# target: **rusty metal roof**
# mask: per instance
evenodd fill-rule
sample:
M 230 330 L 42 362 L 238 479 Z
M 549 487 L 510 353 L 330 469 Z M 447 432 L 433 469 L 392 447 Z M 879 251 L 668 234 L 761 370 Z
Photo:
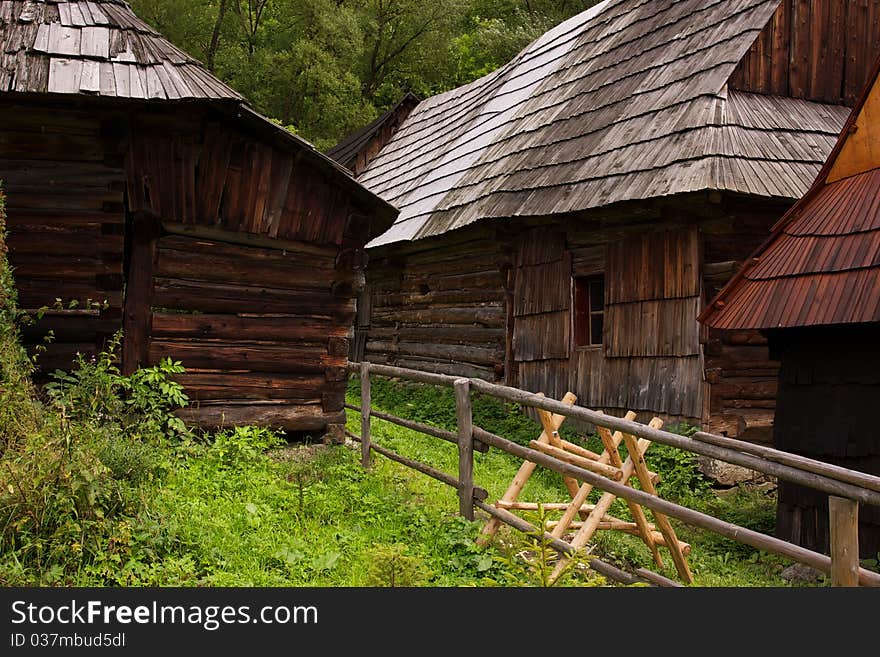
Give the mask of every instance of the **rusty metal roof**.
M 729 78 L 780 5 L 779 0 L 607 0 L 547 32 L 501 69 L 468 85 L 423 101 L 358 180 L 402 210 L 396 225 L 371 246 L 441 234 L 483 219 L 571 213 L 620 202 L 712 189 L 776 198 L 797 199 L 806 191 L 830 151 L 849 109 L 786 97 L 773 97 L 727 89 Z
M 870 96 L 880 92 L 877 82 L 880 65 L 879 58 L 866 88 L 847 122 L 833 151 L 810 190 L 774 227 L 770 238 L 762 245 L 701 315 L 700 320 L 711 327 L 722 329 L 764 329 L 875 322 L 880 321 L 880 158 L 865 158 L 859 172 L 829 183 L 829 176 L 858 123 L 860 138 L 865 139 L 865 131 L 880 135 L 880 123 L 871 123 L 871 114 L 861 115 Z

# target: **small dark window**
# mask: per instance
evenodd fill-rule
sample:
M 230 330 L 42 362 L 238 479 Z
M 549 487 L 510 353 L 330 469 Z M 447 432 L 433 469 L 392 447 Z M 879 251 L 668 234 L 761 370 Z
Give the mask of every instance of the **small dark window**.
M 603 341 L 605 292 L 604 275 L 595 275 L 574 278 L 574 340 L 577 347 L 601 345 Z

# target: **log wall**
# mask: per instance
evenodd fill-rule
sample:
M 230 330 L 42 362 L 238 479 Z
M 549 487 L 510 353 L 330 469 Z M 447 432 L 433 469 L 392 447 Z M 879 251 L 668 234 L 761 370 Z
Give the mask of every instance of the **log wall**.
M 292 430 L 320 430 L 327 424 L 340 423 L 343 406 L 345 377 L 353 304 L 349 298 L 334 298 L 330 291 L 336 276 L 334 248 L 318 254 L 231 244 L 193 237 L 166 235 L 158 241 L 151 309 L 148 362 L 152 365 L 167 357 L 184 362 L 188 372 L 180 379 L 194 403 L 188 418 L 206 423 L 273 423 Z
M 370 234 L 370 212 L 336 183 L 331 169 L 314 167 L 280 140 L 263 139 L 224 114 L 195 106 L 178 106 L 174 112 L 121 106 L 89 111 L 11 107 L 0 108 L 0 171 L 8 196 L 11 257 L 23 307 L 34 311 L 58 298 L 80 302 L 76 309 L 52 313 L 25 333 L 33 346 L 51 329 L 56 339 L 41 358 L 42 369 L 69 368 L 74 353 L 101 350 L 108 336 L 124 327 L 123 366 L 128 372 L 167 357 L 181 361 L 188 371 L 181 379 L 194 402 L 185 418 L 203 426 L 263 424 L 295 431 L 318 431 L 329 425 L 335 437 L 342 435 L 346 367 L 357 295 L 364 289 L 364 246 Z M 101 310 L 83 310 L 87 299 L 107 302 Z
M 7 196 L 9 257 L 14 270 L 21 308 L 34 313 L 43 306 L 51 308 L 41 321 L 24 329 L 23 337 L 31 348 L 41 344 L 50 330 L 55 336 L 38 359 L 43 371 L 69 367 L 76 353 L 89 354 L 101 349 L 109 336 L 122 328 L 122 300 L 125 241 L 125 180 L 122 135 L 112 118 L 74 109 L 61 113 L 53 109 L 16 106 L 4 103 L 0 108 L 0 176 Z M 53 309 L 59 298 L 66 310 Z M 91 302 L 107 305 L 102 308 L 93 308 Z
M 708 405 L 704 412 L 704 427 L 706 431 L 759 443 L 771 444 L 779 364 L 771 359 L 766 338 L 757 331 L 717 331 L 713 329 L 704 333 L 706 379 L 709 385 Z M 769 228 L 779 219 L 785 208 L 745 202 L 731 199 L 724 215 L 701 224 L 704 251 L 703 280 L 706 301 L 711 300 L 740 268 L 745 260 L 769 235 Z
M 396 244 L 371 251 L 368 271 L 371 302 L 369 325 L 359 327 L 365 343 L 365 358 L 372 362 L 443 373 L 471 376 L 495 381 L 504 378 L 507 316 L 507 257 L 502 243 L 493 232 L 478 228 L 468 228 L 452 236 L 404 245 Z M 359 323 L 365 324 L 362 314 Z

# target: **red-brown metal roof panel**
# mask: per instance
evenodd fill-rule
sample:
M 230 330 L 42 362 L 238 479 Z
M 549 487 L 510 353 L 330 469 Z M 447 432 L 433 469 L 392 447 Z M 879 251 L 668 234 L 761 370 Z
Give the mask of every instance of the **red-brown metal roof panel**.
M 864 270 L 757 281 L 742 279 L 737 291 L 722 308 L 713 314 L 712 327 L 731 330 L 783 328 L 849 323 L 880 322 L 880 273 L 875 269 Z
M 811 273 L 836 272 L 880 266 L 880 230 L 863 233 L 857 233 L 833 238 L 812 236 L 800 237 L 784 235 L 774 242 L 761 257 L 759 262 L 749 269 L 745 276 L 750 280 L 763 280 L 786 276 L 802 275 Z

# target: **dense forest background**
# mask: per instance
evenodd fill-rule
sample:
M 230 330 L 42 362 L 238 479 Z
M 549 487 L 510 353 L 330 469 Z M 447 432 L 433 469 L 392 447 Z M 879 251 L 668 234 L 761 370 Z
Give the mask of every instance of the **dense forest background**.
M 325 150 L 350 132 L 364 126 L 410 91 L 422 99 L 471 81 L 506 63 L 531 41 L 556 24 L 596 4 L 596 0 L 130 0 L 133 9 L 179 47 L 200 60 L 218 76 L 248 98 L 258 111 L 276 120 Z

